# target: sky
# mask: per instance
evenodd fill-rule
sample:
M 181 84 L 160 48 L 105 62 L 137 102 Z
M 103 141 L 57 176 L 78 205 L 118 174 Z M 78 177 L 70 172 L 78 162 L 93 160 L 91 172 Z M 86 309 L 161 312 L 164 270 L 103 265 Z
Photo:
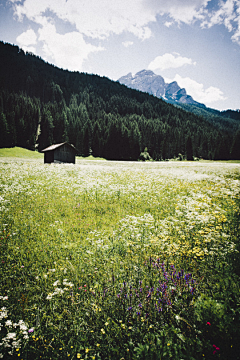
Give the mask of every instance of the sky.
M 100 0 L 0 0 L 0 41 L 17 45 L 25 51 L 34 53 L 46 61 L 61 68 L 76 71 L 105 76 L 112 80 L 116 80 L 130 72 L 134 74 L 144 69 L 148 69 L 163 77 L 167 83 L 177 81 L 180 87 L 184 87 L 193 98 L 209 107 L 220 110 L 233 109 L 240 109 L 240 0 Z

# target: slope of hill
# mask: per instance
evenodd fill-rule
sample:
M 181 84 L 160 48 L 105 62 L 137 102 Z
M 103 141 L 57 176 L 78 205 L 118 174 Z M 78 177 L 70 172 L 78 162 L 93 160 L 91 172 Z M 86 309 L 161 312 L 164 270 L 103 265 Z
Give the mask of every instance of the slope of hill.
M 0 158 L 18 158 L 22 159 L 35 160 L 39 159 L 43 160 L 43 154 L 36 151 L 30 151 L 30 150 L 19 147 L 14 147 L 12 148 L 0 148 Z
M 190 159 L 194 156 L 209 159 L 223 159 L 234 158 L 239 155 L 235 150 L 239 135 L 234 135 L 228 124 L 220 127 L 208 119 L 183 110 L 151 95 L 128 88 L 121 84 L 99 76 L 63 70 L 47 63 L 33 54 L 25 53 L 16 46 L 0 42 L 0 147 L 8 147 L 19 146 L 30 149 L 41 149 L 53 143 L 68 141 L 77 147 L 80 155 L 87 156 L 91 154 L 109 159 L 136 160 L 143 149 L 147 147 L 150 154 L 154 159 L 163 159 L 175 157 L 180 153 Z

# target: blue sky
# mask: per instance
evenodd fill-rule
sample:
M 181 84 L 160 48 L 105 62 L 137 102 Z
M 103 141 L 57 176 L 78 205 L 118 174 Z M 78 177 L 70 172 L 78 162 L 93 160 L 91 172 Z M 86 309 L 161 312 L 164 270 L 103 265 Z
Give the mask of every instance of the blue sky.
M 157 74 L 162 75 L 167 83 L 176 80 L 181 87 L 185 87 L 188 93 L 197 101 L 219 110 L 240 108 L 240 0 L 106 0 L 0 0 L 0 40 L 17 45 L 27 51 L 32 52 L 47 61 L 59 67 L 73 71 L 81 71 L 100 75 L 115 80 L 130 72 L 135 73 L 144 69 L 151 69 Z

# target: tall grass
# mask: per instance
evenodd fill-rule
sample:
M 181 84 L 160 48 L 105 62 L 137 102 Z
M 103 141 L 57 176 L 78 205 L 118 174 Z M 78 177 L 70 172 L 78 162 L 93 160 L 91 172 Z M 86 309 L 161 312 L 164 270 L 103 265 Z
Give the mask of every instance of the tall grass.
M 239 200 L 240 164 L 208 163 L 137 163 L 86 161 L 73 165 L 44 165 L 37 161 L 16 161 L 5 159 L 0 162 L 1 264 L 0 322 L 1 326 L 0 357 L 7 359 L 168 359 L 240 359 L 239 300 Z

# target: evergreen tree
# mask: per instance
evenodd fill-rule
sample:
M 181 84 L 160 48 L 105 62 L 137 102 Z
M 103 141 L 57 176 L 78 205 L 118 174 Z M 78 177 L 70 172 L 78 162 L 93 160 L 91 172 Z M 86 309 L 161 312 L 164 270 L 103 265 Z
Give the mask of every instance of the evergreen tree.
M 9 142 L 9 130 L 6 118 L 4 114 L 0 110 L 0 147 L 3 148 L 8 147 L 10 145 Z
M 186 143 L 186 156 L 187 160 L 188 160 L 192 161 L 193 159 L 193 153 L 192 140 L 190 136 L 188 135 Z
M 240 130 L 238 130 L 233 141 L 233 144 L 231 150 L 231 159 L 238 160 L 240 160 Z
M 53 120 L 51 113 L 49 110 L 45 110 L 42 117 L 40 127 L 39 145 L 39 150 L 41 150 L 53 144 L 53 131 L 54 127 Z
M 129 158 L 133 160 L 137 160 L 140 154 L 141 144 L 141 134 L 138 127 L 137 123 L 133 123 L 131 127 L 131 129 L 129 133 Z
M 90 154 L 90 134 L 88 126 L 86 126 L 84 130 L 83 141 L 83 151 L 82 149 L 83 155 L 84 157 L 88 157 Z
M 100 157 L 101 155 L 101 145 L 102 141 L 101 136 L 101 130 L 98 122 L 96 122 L 93 131 L 92 148 L 92 155 L 95 157 Z
M 107 159 L 114 160 L 120 160 L 121 158 L 121 131 L 117 126 L 115 121 L 111 122 L 107 138 L 104 149 L 104 154 Z
M 215 146 L 215 154 L 212 158 L 216 160 L 228 160 L 230 156 L 230 152 L 229 147 L 227 143 L 226 138 L 222 136 L 220 137 L 219 135 L 218 140 Z M 211 158 L 210 155 L 209 157 Z

